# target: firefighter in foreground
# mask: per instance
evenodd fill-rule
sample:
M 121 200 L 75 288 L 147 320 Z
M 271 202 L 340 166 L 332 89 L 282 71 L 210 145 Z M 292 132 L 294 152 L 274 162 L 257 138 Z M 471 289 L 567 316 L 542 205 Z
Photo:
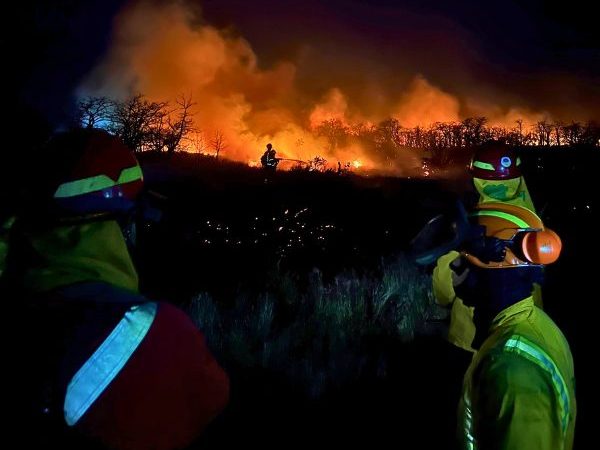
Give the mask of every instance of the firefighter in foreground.
M 4 284 L 8 291 L 23 298 L 28 327 L 23 337 L 22 362 L 23 406 L 31 424 L 30 433 L 21 437 L 35 440 L 39 449 L 53 440 L 71 443 L 80 439 L 103 448 L 137 450 L 182 448 L 190 444 L 226 405 L 229 393 L 228 377 L 210 353 L 202 334 L 183 311 L 168 303 L 151 301 L 138 292 L 138 279 L 123 231 L 129 227 L 143 183 L 141 168 L 132 153 L 116 138 L 101 130 L 79 130 L 55 136 L 48 146 L 36 186 L 11 230 Z
M 496 141 L 491 141 L 477 148 L 468 169 L 473 177 L 473 184 L 479 196 L 478 205 L 483 205 L 492 203 L 514 205 L 535 213 L 535 208 L 520 168 L 521 164 L 520 158 L 506 144 Z M 462 300 L 454 291 L 451 279 L 451 263 L 457 261 L 458 251 L 452 251 L 438 259 L 433 275 L 433 290 L 438 304 L 451 308 L 448 340 L 455 345 L 469 351 L 473 351 L 472 342 L 475 335 L 475 326 L 473 322 L 473 308 L 465 305 Z M 540 284 L 534 283 L 534 298 L 537 305 L 542 306 Z
M 474 318 L 477 330 L 473 346 L 478 349 L 465 375 L 459 410 L 458 432 L 464 449 L 505 449 L 570 450 L 573 444 L 576 410 L 574 373 L 572 356 L 566 339 L 551 318 L 535 305 L 532 296 L 533 284 L 543 276 L 542 267 L 557 260 L 562 245 L 558 236 L 544 226 L 535 214 L 523 207 L 498 203 L 485 203 L 477 208 L 472 217 L 484 232 L 481 239 L 471 241 L 452 264 L 453 288 L 467 306 L 474 308 Z

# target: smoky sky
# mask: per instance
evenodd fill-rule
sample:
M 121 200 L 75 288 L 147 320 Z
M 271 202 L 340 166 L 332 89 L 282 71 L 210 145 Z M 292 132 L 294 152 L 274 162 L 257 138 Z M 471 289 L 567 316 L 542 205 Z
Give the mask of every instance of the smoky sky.
M 352 84 L 358 76 L 377 78 L 389 88 L 395 86 L 401 89 L 407 73 L 418 73 L 442 88 L 458 94 L 484 96 L 496 103 L 500 100 L 506 103 L 524 102 L 533 109 L 549 111 L 562 119 L 600 118 L 600 56 L 599 31 L 590 7 L 583 2 L 573 2 L 557 7 L 546 2 L 488 1 L 435 2 L 431 1 L 335 0 L 324 2 L 315 0 L 267 1 L 243 2 L 232 0 L 204 0 L 202 4 L 205 17 L 211 22 L 240 30 L 267 64 L 294 52 L 320 52 L 319 64 L 311 68 L 304 66 L 300 76 L 318 77 L 320 70 Z
M 241 36 L 249 42 L 257 56 L 259 65 L 266 68 L 282 60 L 297 61 L 299 86 L 311 97 L 324 93 L 335 79 L 335 85 L 361 96 L 376 95 L 359 87 L 371 84 L 380 86 L 383 93 L 401 92 L 414 74 L 418 74 L 443 89 L 461 96 L 473 96 L 499 104 L 523 104 L 535 110 L 544 110 L 563 120 L 600 119 L 600 44 L 595 16 L 585 2 L 571 1 L 556 8 L 542 1 L 466 1 L 456 2 L 359 0 L 253 0 L 188 0 L 183 3 L 199 8 L 203 21 Z M 16 31 L 3 42 L 11 61 L 14 89 L 22 103 L 38 111 L 55 124 L 63 119 L 74 99 L 74 90 L 109 49 L 113 19 L 128 2 L 121 0 L 92 0 L 26 1 L 22 1 L 15 16 Z

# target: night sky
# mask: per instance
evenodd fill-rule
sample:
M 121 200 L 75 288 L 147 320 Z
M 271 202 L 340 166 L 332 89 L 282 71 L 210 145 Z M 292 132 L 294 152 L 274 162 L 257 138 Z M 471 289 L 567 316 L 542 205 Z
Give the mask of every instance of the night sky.
M 308 96 L 318 97 L 333 85 L 353 94 L 360 103 L 360 96 L 371 95 L 362 86 L 375 83 L 388 95 L 399 93 L 414 75 L 419 74 L 436 86 L 459 97 L 473 97 L 502 106 L 521 104 L 535 110 L 547 111 L 561 120 L 600 119 L 600 41 L 596 17 L 584 1 L 571 1 L 559 8 L 550 6 L 549 2 L 488 1 L 436 2 L 431 1 L 337 0 L 322 1 L 312 0 L 256 0 L 251 2 L 235 0 L 187 1 L 182 3 L 201 8 L 201 21 L 246 39 L 256 54 L 260 68 L 268 69 L 279 61 L 291 61 L 296 64 L 299 89 Z M 39 112 L 54 123 L 60 122 L 74 101 L 74 91 L 104 56 L 111 45 L 111 33 L 115 16 L 131 2 L 115 0 L 91 1 L 21 1 L 15 22 L 19 31 L 4 43 L 13 62 L 16 90 L 21 105 Z M 168 2 L 152 2 L 160 6 Z

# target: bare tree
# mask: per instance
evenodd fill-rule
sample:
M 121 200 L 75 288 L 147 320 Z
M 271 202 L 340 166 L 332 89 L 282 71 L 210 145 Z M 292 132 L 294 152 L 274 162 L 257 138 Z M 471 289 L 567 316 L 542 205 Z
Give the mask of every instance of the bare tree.
M 581 139 L 582 131 L 582 127 L 580 123 L 576 122 L 573 122 L 569 125 L 564 126 L 564 130 L 565 138 L 569 146 L 573 146 L 579 143 Z
M 462 123 L 464 128 L 464 134 L 465 144 L 468 146 L 478 145 L 484 142 L 487 139 L 485 125 L 487 122 L 487 118 L 483 117 L 471 118 L 464 119 Z
M 550 146 L 551 142 L 551 137 L 553 125 L 545 119 L 538 122 L 535 126 L 535 131 L 537 135 L 538 146 Z
M 103 125 L 108 126 L 110 122 L 115 105 L 113 101 L 106 97 L 86 97 L 78 102 L 76 117 L 76 125 L 85 128 L 96 128 Z
M 523 143 L 523 121 L 522 119 L 518 119 L 514 122 L 517 124 L 518 130 L 518 137 L 519 137 L 518 141 L 519 145 L 522 145 Z
M 188 133 L 192 131 L 193 125 L 193 119 L 189 109 L 196 104 L 192 102 L 191 96 L 188 98 L 182 95 L 176 99 L 177 108 L 169 113 L 166 118 L 166 122 L 163 131 L 163 135 L 164 147 L 170 155 L 180 148 L 182 140 Z M 174 114 L 176 118 L 172 118 Z
M 227 144 L 224 137 L 223 133 L 221 130 L 217 129 L 214 134 L 214 136 L 211 142 L 213 148 L 215 152 L 215 156 L 217 160 L 219 156 L 219 153 L 227 148 Z
M 123 140 L 123 142 L 136 152 L 149 149 L 162 150 L 160 135 L 168 113 L 167 108 L 168 102 L 151 102 L 145 99 L 142 94 L 138 94 L 123 102 L 117 103 L 114 109 L 111 127 L 113 132 Z
M 205 134 L 200 130 L 196 129 L 192 129 L 183 139 L 189 144 L 185 148 L 189 150 L 191 148 L 193 152 L 199 153 L 203 154 L 207 152 L 207 144 Z

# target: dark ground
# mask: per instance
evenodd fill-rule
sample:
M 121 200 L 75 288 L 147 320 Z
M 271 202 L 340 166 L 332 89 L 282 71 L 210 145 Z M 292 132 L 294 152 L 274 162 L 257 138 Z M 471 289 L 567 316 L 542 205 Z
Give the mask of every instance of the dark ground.
M 224 302 L 241 289 L 260 290 L 269 285 L 275 260 L 280 270 L 302 273 L 315 266 L 323 270 L 326 277 L 348 268 L 371 271 L 382 258 L 405 250 L 409 241 L 430 216 L 447 211 L 456 197 L 467 198 L 468 180 L 417 180 L 296 173 L 280 173 L 266 185 L 262 173 L 244 167 L 189 171 L 189 162 L 171 162 L 176 182 L 151 158 L 144 163 L 150 187 L 166 196 L 164 230 L 152 230 L 149 240 L 163 243 L 141 258 L 145 265 L 148 292 L 182 303 L 199 290 L 207 290 Z M 299 446 L 317 442 L 336 445 L 355 444 L 380 445 L 391 443 L 400 448 L 452 448 L 455 431 L 455 412 L 463 374 L 471 356 L 434 337 L 421 336 L 409 344 L 383 340 L 372 343 L 374 352 L 385 352 L 389 362 L 385 378 L 366 378 L 341 390 L 331 391 L 318 400 L 309 400 L 279 374 L 228 366 L 232 384 L 231 403 L 194 448 L 246 445 L 262 447 Z M 560 261 L 547 269 L 548 280 L 543 292 L 545 307 L 569 340 L 575 360 L 578 392 L 577 449 L 593 435 L 590 398 L 593 391 L 591 337 L 595 295 L 590 286 L 593 243 L 590 237 L 598 223 L 598 198 L 593 169 L 600 161 L 598 150 L 528 150 L 524 153 L 525 171 L 531 193 L 545 223 L 559 233 L 565 245 Z M 277 227 L 263 225 L 269 236 L 255 245 L 249 226 L 256 217 L 273 219 L 277 224 L 287 225 L 284 210 L 295 212 L 310 208 L 304 223 L 314 228 L 318 223 L 332 223 L 336 227 L 324 241 L 285 253 L 277 253 L 283 241 L 272 234 Z M 243 242 L 237 249 L 200 226 L 209 220 L 229 225 Z M 202 243 L 210 235 L 210 244 Z
M 165 210 L 162 222 L 139 231 L 140 252 L 136 255 L 144 290 L 152 299 L 164 299 L 185 306 L 195 294 L 204 290 L 225 303 L 241 291 L 259 292 L 269 287 L 278 273 L 291 272 L 301 275 L 318 266 L 327 281 L 343 270 L 353 269 L 360 273 L 375 273 L 382 260 L 406 250 L 409 240 L 432 215 L 450 210 L 455 197 L 468 198 L 468 180 L 411 180 L 304 173 L 279 173 L 267 184 L 261 170 L 181 155 L 169 161 L 161 154 L 142 157 L 148 186 L 167 198 L 154 201 Z M 420 336 L 407 344 L 384 338 L 371 341 L 373 355 L 385 354 L 388 362 L 384 377 L 365 377 L 344 388 L 328 390 L 319 400 L 312 400 L 280 374 L 228 365 L 231 380 L 231 400 L 227 408 L 192 448 L 227 448 L 242 444 L 251 448 L 299 447 L 313 444 L 387 446 L 402 448 L 453 449 L 455 430 L 455 413 L 463 375 L 471 356 L 434 336 Z M 543 289 L 545 309 L 566 335 L 575 360 L 578 407 L 576 449 L 594 438 L 595 358 L 596 301 L 594 252 L 597 246 L 593 237 L 600 223 L 596 168 L 600 166 L 599 149 L 524 150 L 523 155 L 525 173 L 534 201 L 546 224 L 558 232 L 564 242 L 561 260 L 547 269 L 547 282 Z M 306 237 L 305 245 L 282 250 L 292 230 L 303 225 L 317 234 Z

